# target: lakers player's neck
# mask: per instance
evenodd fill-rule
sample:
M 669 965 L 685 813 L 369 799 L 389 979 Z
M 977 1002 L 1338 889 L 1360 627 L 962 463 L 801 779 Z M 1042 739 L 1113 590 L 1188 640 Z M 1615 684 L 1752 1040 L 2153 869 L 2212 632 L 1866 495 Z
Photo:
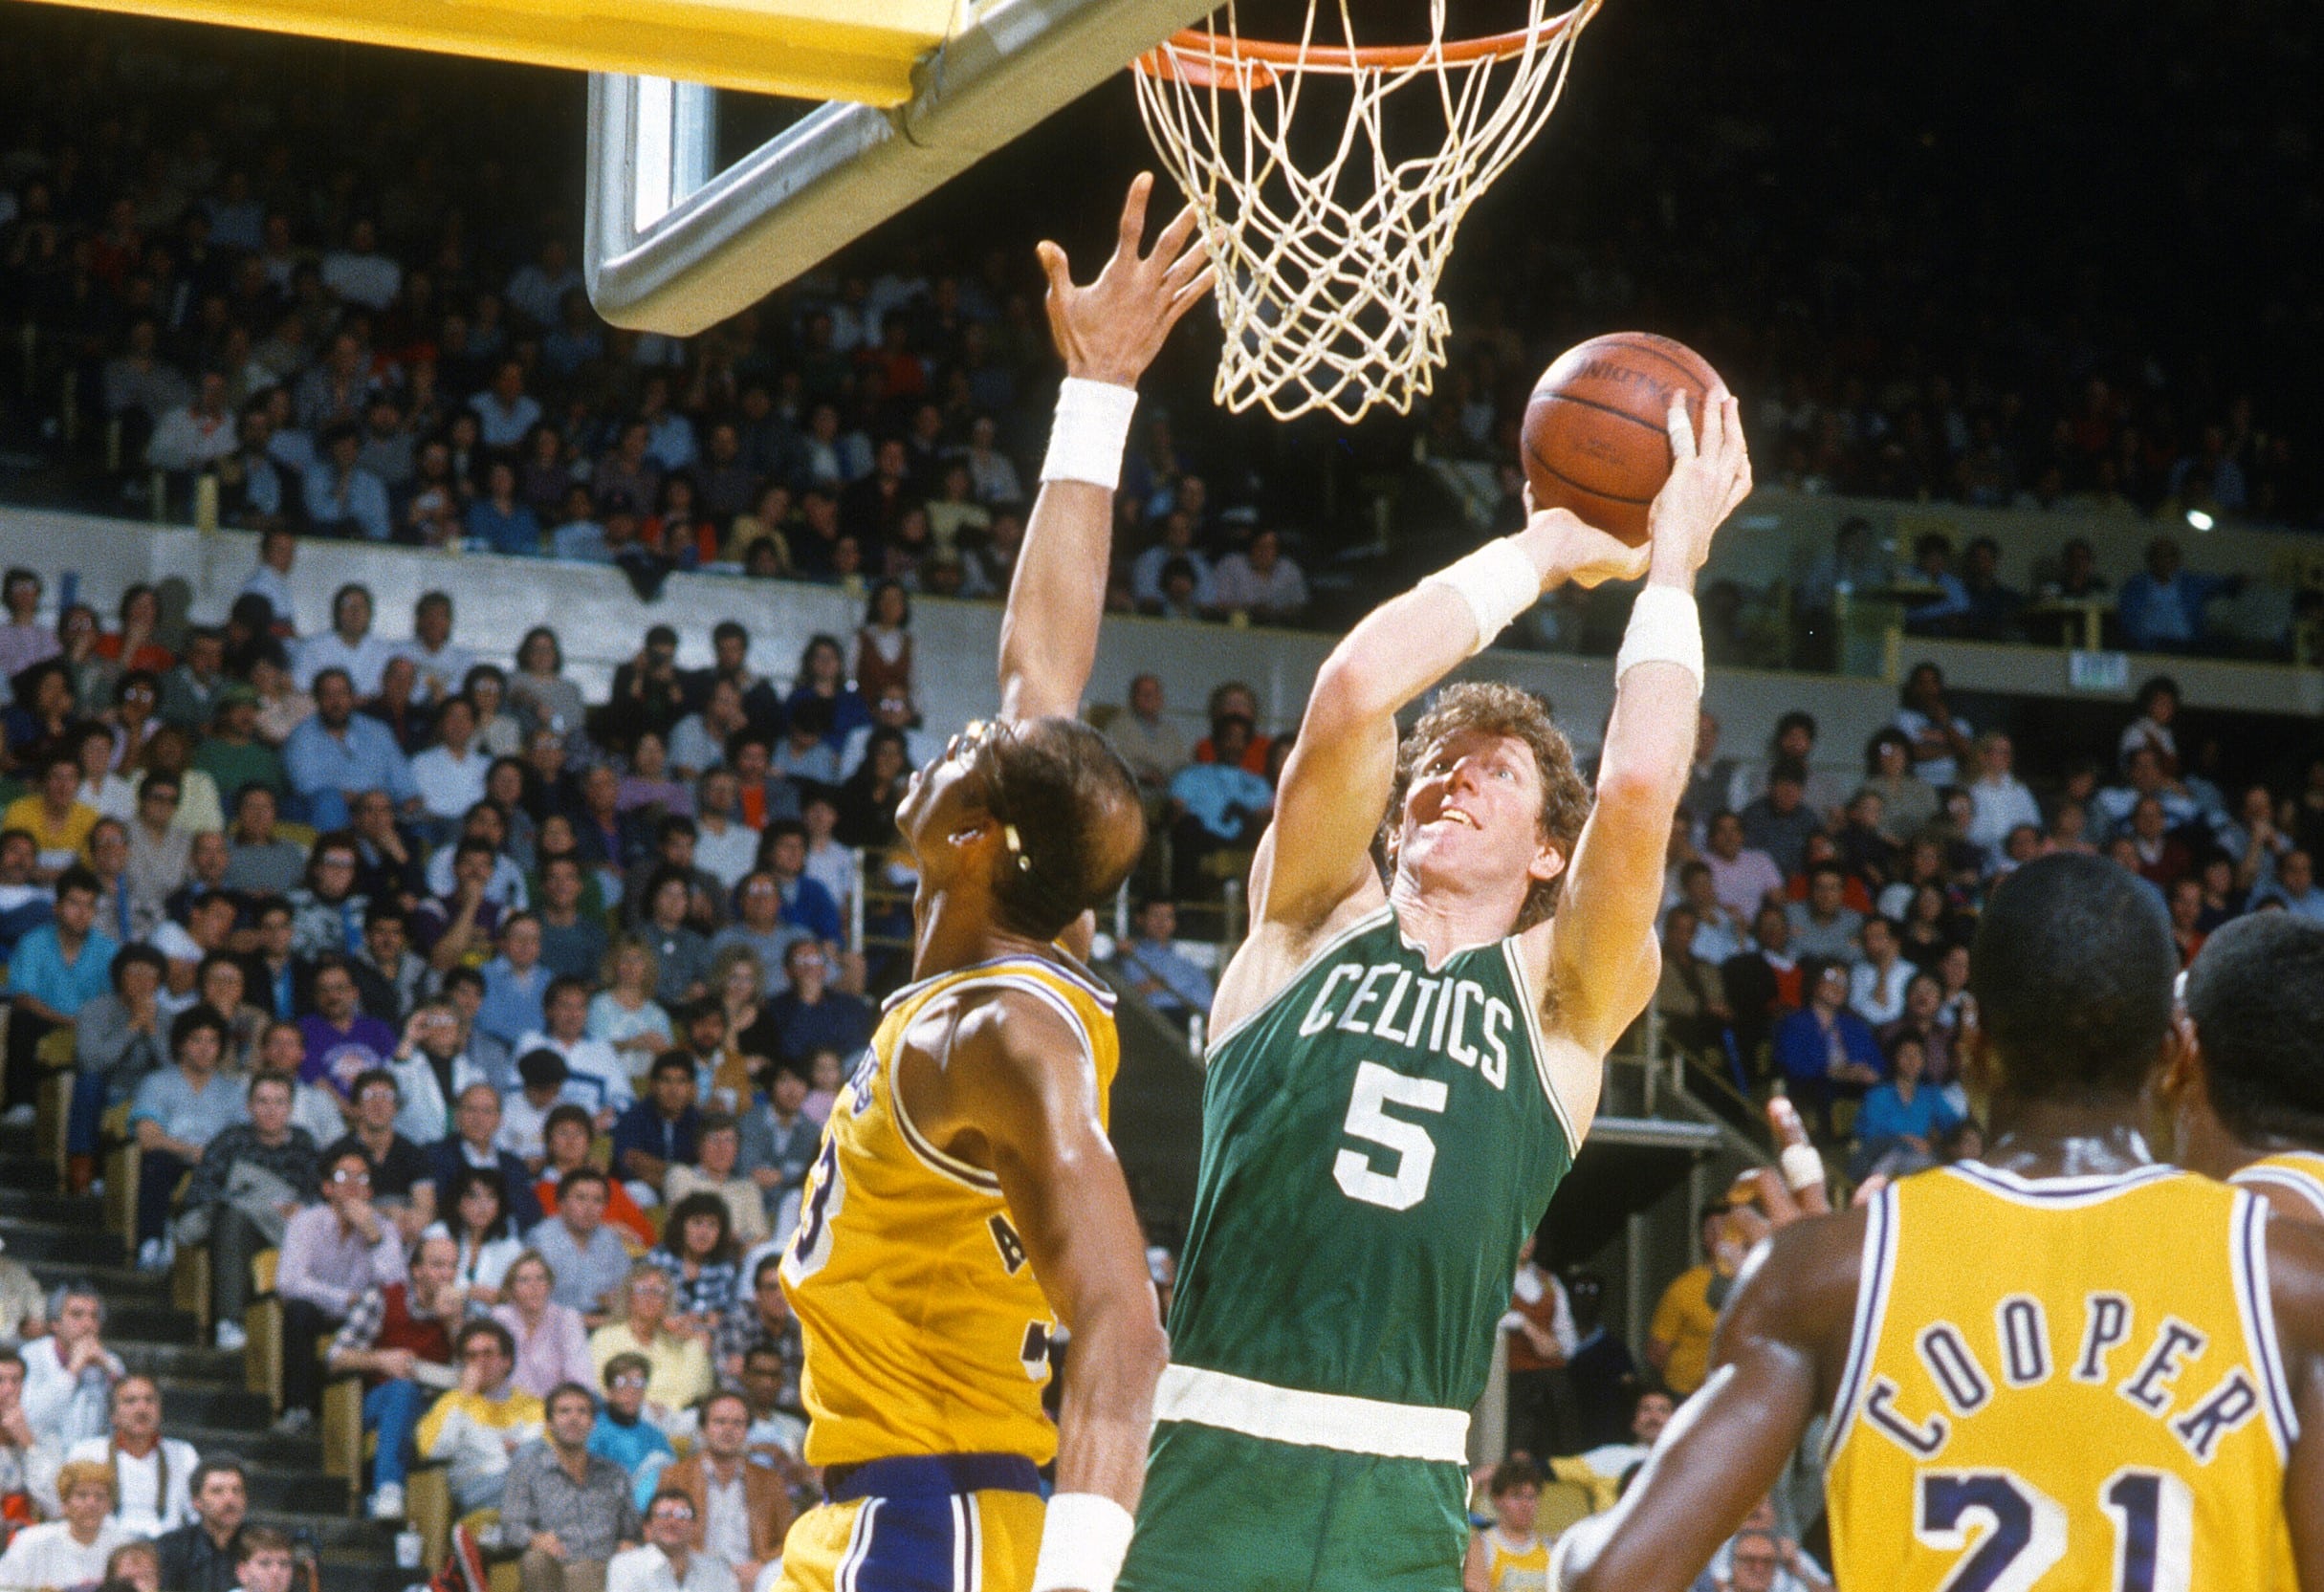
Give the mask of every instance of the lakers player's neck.
M 2138 1101 L 2073 1101 L 2020 1099 L 2006 1094 L 1995 1097 L 1991 1108 L 1994 1130 L 1984 1164 L 2028 1178 L 2111 1175 L 2130 1171 L 2155 1163 L 2141 1125 L 2144 1111 Z
M 1012 955 L 1050 955 L 1049 944 L 1006 927 L 993 914 L 990 897 L 950 890 L 924 891 L 915 901 L 913 980 L 923 979 Z

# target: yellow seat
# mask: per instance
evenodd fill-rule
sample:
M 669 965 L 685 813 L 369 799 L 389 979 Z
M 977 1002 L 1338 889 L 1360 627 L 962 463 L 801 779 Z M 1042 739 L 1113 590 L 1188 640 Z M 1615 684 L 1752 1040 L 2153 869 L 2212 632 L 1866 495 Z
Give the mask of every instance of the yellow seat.
M 105 1229 L 125 1238 L 134 1235 L 143 1153 L 130 1133 L 128 1122 L 129 1107 L 126 1103 L 108 1109 L 103 1118 L 99 1143 L 107 1146 L 104 1155 L 105 1190 L 103 1204 Z
M 70 1104 L 75 1080 L 75 1030 L 60 1027 L 42 1036 L 35 1047 L 34 1058 L 39 1072 L 35 1106 L 35 1145 L 40 1156 L 54 1167 L 59 1189 L 65 1188 L 69 1163 L 68 1137 Z M 5 1043 L 5 1023 L 0 1021 L 0 1043 Z
M 1541 1491 L 1537 1514 L 1536 1532 L 1545 1539 L 1553 1538 L 1592 1514 L 1592 1498 L 1589 1489 L 1573 1482 L 1551 1480 Z
M 449 1481 L 449 1467 L 439 1463 L 415 1463 L 406 1479 L 406 1524 L 423 1537 L 423 1565 L 430 1568 L 441 1565 L 449 1553 L 453 1503 Z
M 207 1244 L 184 1246 L 175 1252 L 170 1276 L 172 1306 L 196 1317 L 201 1341 L 208 1342 L 214 1323 L 211 1319 L 212 1283 L 211 1256 Z
M 262 1250 L 252 1261 L 252 1296 L 245 1310 L 245 1378 L 248 1390 L 268 1396 L 273 1413 L 279 1415 L 283 1402 L 283 1319 L 281 1304 L 274 1291 L 280 1258 L 278 1249 Z

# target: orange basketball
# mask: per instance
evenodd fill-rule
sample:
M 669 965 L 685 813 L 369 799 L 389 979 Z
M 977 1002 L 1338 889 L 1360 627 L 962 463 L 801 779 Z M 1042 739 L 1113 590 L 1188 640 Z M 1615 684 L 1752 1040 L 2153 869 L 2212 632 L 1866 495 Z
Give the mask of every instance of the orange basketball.
M 1647 539 L 1649 505 L 1669 475 L 1673 459 L 1666 420 L 1673 392 L 1685 394 L 1689 418 L 1699 427 L 1703 396 L 1721 382 L 1718 374 L 1699 354 L 1672 339 L 1646 333 L 1614 333 L 1589 339 L 1561 355 L 1542 376 L 1529 401 L 1522 429 L 1524 462 L 1536 508 L 1565 507 L 1591 524 L 1634 546 Z

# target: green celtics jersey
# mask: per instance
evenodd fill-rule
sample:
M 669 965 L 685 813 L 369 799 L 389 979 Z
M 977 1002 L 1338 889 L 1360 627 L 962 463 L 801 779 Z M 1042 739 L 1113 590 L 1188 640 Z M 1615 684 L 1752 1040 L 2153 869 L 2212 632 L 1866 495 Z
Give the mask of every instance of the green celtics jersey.
M 1199 1184 L 1169 1324 L 1174 1363 L 1292 1388 L 1440 1408 L 1468 1409 L 1486 1385 L 1496 1324 L 1508 1307 L 1519 1251 L 1573 1159 L 1573 1136 L 1550 1090 L 1515 939 L 1461 951 L 1432 970 L 1384 905 L 1326 946 L 1259 1012 L 1217 1039 L 1208 1070 Z

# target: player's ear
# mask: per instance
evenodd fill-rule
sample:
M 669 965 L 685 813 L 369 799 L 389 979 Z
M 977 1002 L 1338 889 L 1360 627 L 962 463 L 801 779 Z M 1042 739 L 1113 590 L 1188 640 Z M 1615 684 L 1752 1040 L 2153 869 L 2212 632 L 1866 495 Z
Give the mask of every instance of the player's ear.
M 1538 842 L 1535 855 L 1528 866 L 1528 877 L 1536 883 L 1547 883 L 1560 877 L 1566 870 L 1568 860 L 1565 849 L 1552 840 L 1545 840 Z

